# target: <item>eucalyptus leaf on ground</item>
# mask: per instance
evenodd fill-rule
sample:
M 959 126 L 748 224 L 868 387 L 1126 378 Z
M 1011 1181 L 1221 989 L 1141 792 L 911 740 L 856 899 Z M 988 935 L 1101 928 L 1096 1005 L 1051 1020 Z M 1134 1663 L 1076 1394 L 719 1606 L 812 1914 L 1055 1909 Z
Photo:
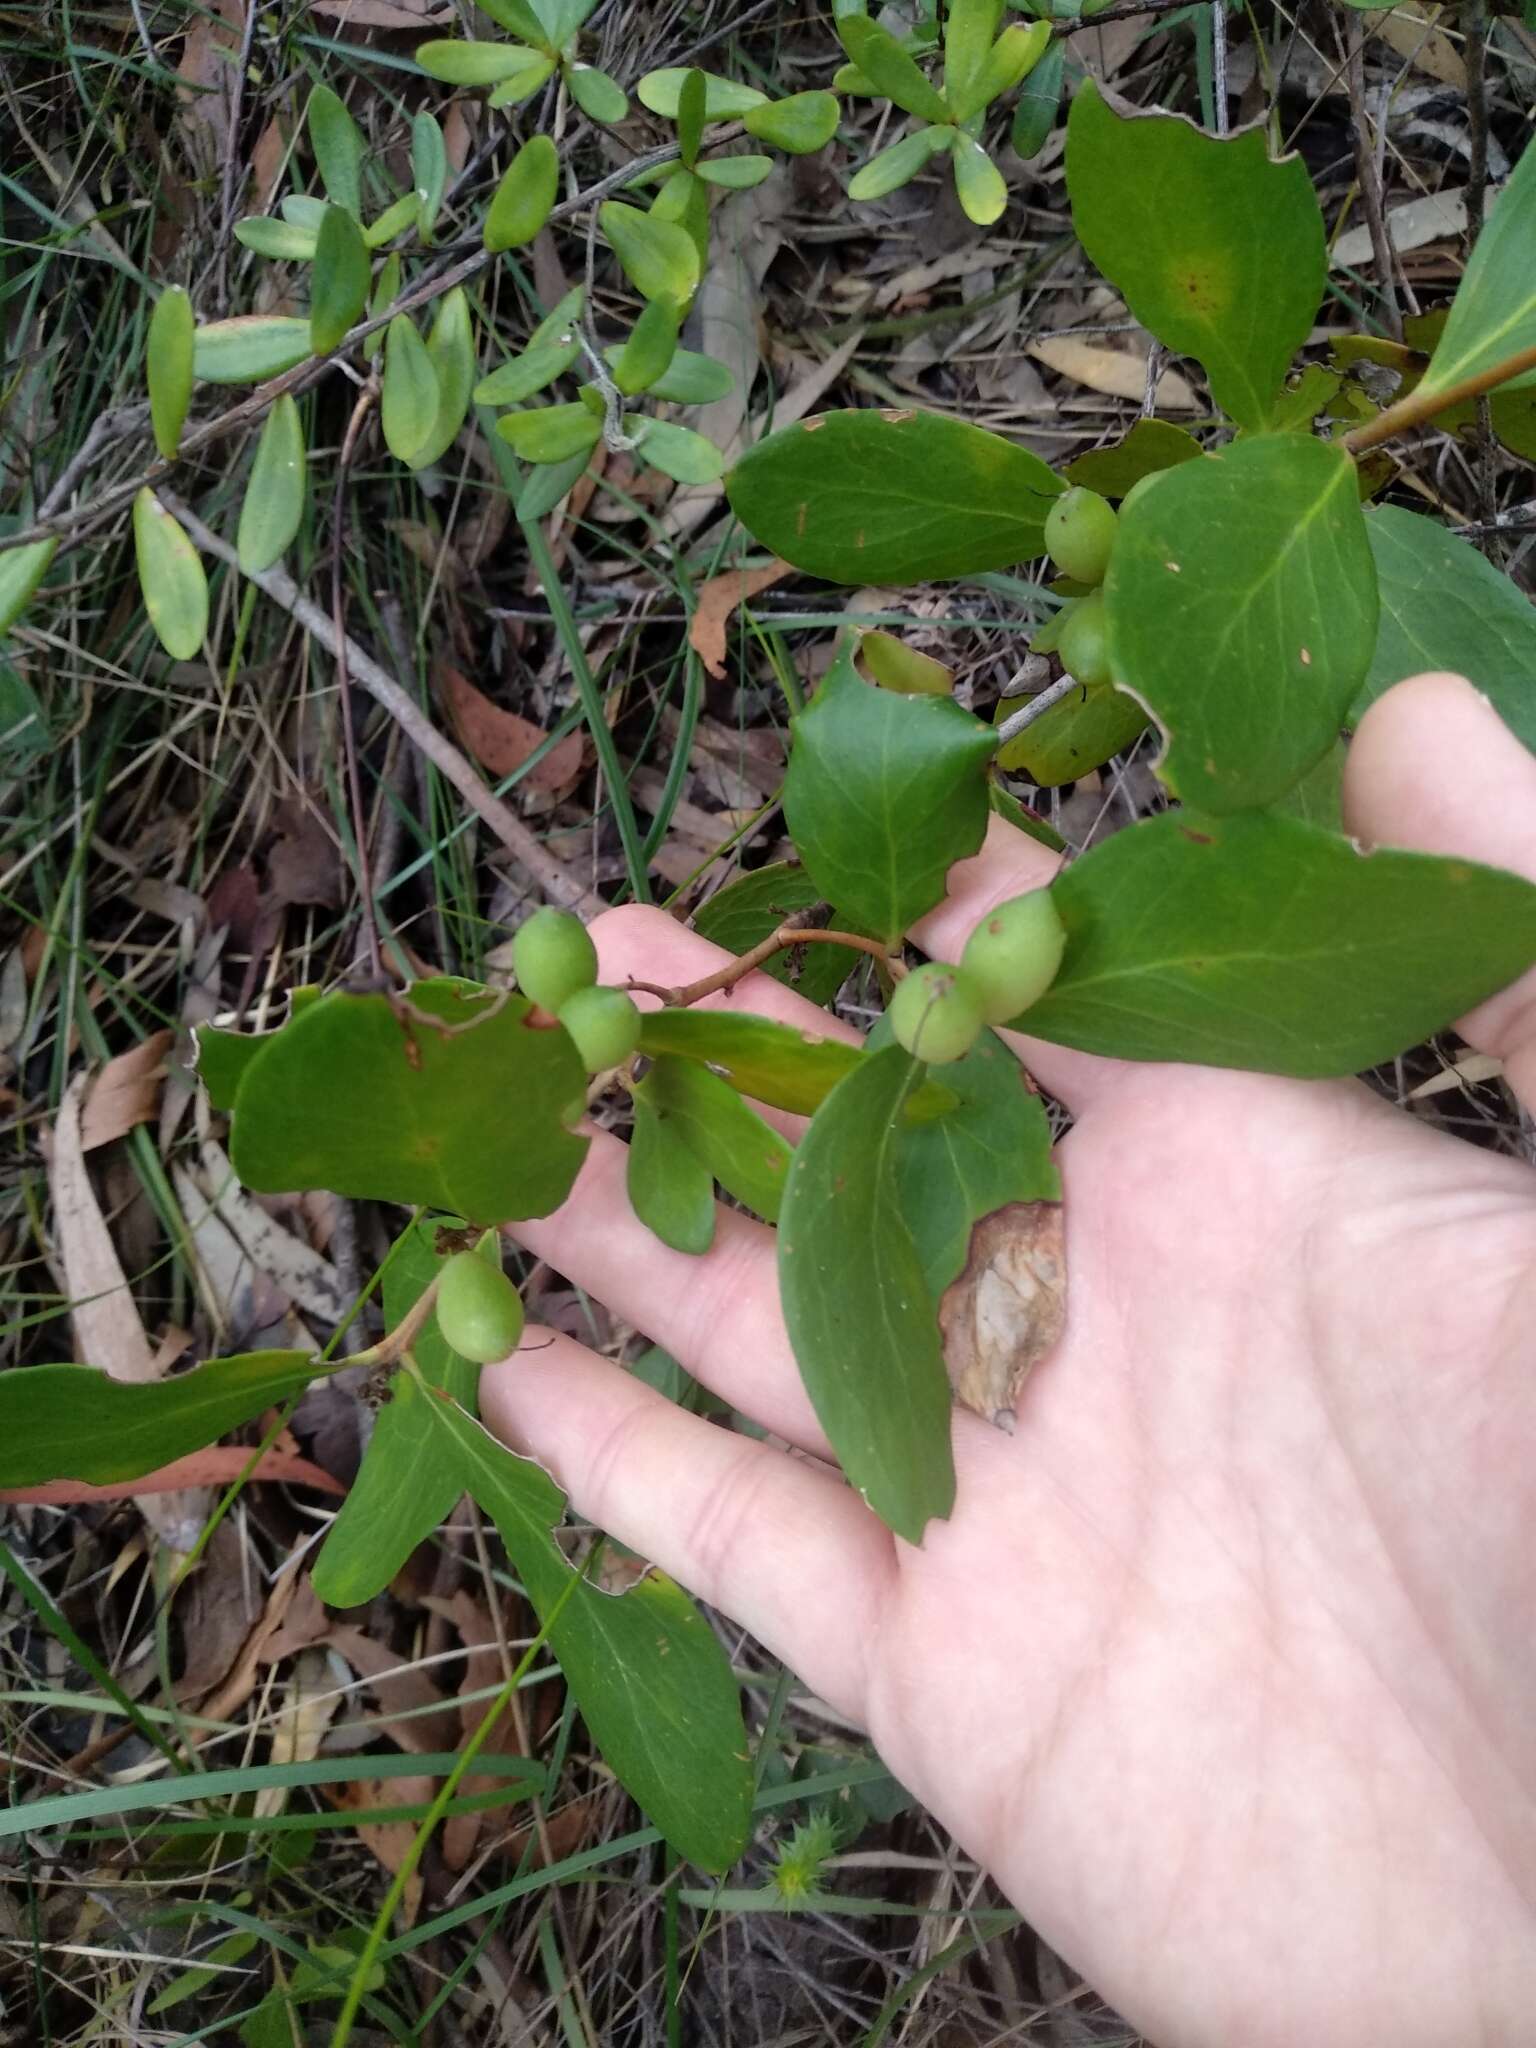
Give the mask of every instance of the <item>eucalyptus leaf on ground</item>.
M 835 582 L 903 584 L 1004 568 L 1043 553 L 1043 523 L 1051 501 L 1065 486 L 1042 461 L 1002 437 L 952 419 L 911 409 L 859 410 L 825 413 L 769 436 L 746 454 L 726 478 L 734 513 L 760 542 L 800 569 Z
M 584 1580 L 570 1592 L 571 1567 L 551 1533 L 565 1506 L 560 1490 L 539 1466 L 513 1455 L 444 1396 L 431 1394 L 424 1403 L 426 1425 L 456 1458 L 463 1482 L 493 1519 L 537 1613 L 550 1621 L 550 1641 L 588 1727 L 609 1766 L 678 1853 L 712 1872 L 726 1869 L 745 1847 L 751 1821 L 752 1767 L 735 1678 L 713 1631 L 674 1581 L 653 1570 L 619 1597 Z
M 63 1477 L 101 1486 L 134 1479 L 199 1449 L 304 1388 L 325 1369 L 310 1353 L 265 1351 L 210 1361 L 173 1377 L 138 1384 L 113 1379 L 96 1366 L 71 1364 L 16 1368 L 0 1375 L 0 1487 L 27 1487 Z
M 1311 1078 L 1352 1074 L 1395 1055 L 1467 1012 L 1536 962 L 1536 887 L 1515 875 L 1464 861 L 1384 848 L 1363 854 L 1342 836 L 1282 815 L 1252 811 L 1222 818 L 1170 811 L 1117 834 L 1062 871 L 1051 891 L 1069 935 L 1064 962 L 1051 989 L 1027 1013 L 1030 1033 L 1082 1049 L 1128 1059 L 1186 1061 Z
M 1267 803 L 1291 786 L 1333 743 L 1369 667 L 1377 629 L 1376 577 L 1352 464 L 1342 447 L 1290 433 L 1247 438 L 1153 478 L 1123 512 L 1104 588 L 1114 680 L 1144 702 L 1163 729 L 1168 744 L 1158 772 L 1184 801 L 1215 812 Z
M 895 1533 L 917 1544 L 929 1519 L 949 1515 L 955 1484 L 950 1442 L 950 1388 L 939 1339 L 937 1309 L 918 1248 L 903 1212 L 898 1175 L 898 1145 L 903 1104 L 921 1071 L 898 1046 L 869 1055 L 826 1099 L 794 1154 L 780 1218 L 777 1262 L 785 1323 L 807 1392 L 845 1475 Z

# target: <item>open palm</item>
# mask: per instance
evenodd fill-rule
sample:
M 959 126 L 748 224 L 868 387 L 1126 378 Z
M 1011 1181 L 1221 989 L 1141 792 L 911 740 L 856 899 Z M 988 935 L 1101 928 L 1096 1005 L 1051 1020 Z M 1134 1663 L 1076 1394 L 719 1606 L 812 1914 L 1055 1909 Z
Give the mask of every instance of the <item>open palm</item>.
M 1129 2016 L 1165 2045 L 1528 2040 L 1536 1987 L 1536 1184 L 1519 1164 L 1428 1130 L 1351 1083 L 1305 1084 L 1190 1067 L 1127 1067 L 1024 1041 L 1030 1066 L 1076 1113 L 1061 1149 L 1070 1287 L 1066 1336 L 1024 1388 L 1014 1437 L 956 1414 L 957 1511 L 914 1548 L 894 1540 L 834 1474 L 782 1333 L 770 1230 L 731 1212 L 703 1261 L 668 1252 L 633 1219 L 623 1193 L 623 1147 L 600 1139 L 566 1207 L 515 1234 L 809 1458 L 731 1435 L 688 1416 L 566 1337 L 486 1373 L 486 1421 L 549 1463 L 581 1510 L 748 1626 L 814 1689 L 866 1727 L 886 1764 L 990 1870 L 1031 1921 Z M 1536 767 L 1463 683 L 1429 677 L 1396 690 L 1367 719 L 1351 753 L 1351 819 L 1366 836 L 1475 855 L 1536 874 Z M 1049 857 L 999 826 L 916 938 L 945 958 L 992 903 L 1048 878 Z M 656 912 L 624 910 L 597 926 L 605 978 L 686 981 L 720 956 Z M 1529 1089 L 1536 1080 L 1536 983 L 1495 999 L 1464 1027 Z M 1466 820 L 1430 804 L 1435 761 L 1451 758 L 1478 801 Z M 807 1022 L 806 1005 L 757 976 L 733 992 L 736 1004 Z

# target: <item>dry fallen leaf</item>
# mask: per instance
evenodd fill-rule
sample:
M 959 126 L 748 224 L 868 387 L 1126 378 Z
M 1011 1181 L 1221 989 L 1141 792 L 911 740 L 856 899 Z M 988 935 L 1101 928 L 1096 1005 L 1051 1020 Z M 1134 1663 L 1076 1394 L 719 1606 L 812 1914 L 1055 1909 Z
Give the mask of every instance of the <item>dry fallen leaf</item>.
M 154 1118 L 165 1073 L 165 1059 L 176 1036 L 170 1029 L 157 1031 L 129 1050 L 107 1062 L 91 1085 L 84 1101 L 80 1122 L 80 1149 L 86 1153 L 119 1137 L 137 1125 Z
M 1027 1374 L 1056 1344 L 1064 1327 L 1066 1279 L 1062 1205 L 1058 1202 L 1012 1203 L 986 1216 L 973 1228 L 966 1267 L 939 1302 L 939 1322 L 946 1363 L 958 1402 L 1011 1434 L 1015 1423 L 1015 1405 Z
M 1436 25 L 1443 12 L 1441 8 L 1425 9 L 1414 0 L 1398 0 L 1397 6 L 1375 18 L 1375 33 L 1420 71 L 1465 94 L 1469 83 L 1464 59 L 1444 29 Z
M 325 1785 L 322 1789 L 329 1803 L 339 1810 L 358 1815 L 377 1808 L 429 1804 L 437 1792 L 437 1781 L 426 1775 L 407 1774 L 384 1780 L 370 1779 L 348 1780 Z M 357 1837 L 390 1875 L 397 1875 L 411 1852 L 417 1831 L 417 1824 L 407 1819 L 356 1824 Z M 401 1919 L 407 1927 L 414 1925 L 421 1905 L 424 1881 L 418 1870 L 406 1882 L 400 1904 Z
M 390 30 L 419 31 L 423 26 L 449 20 L 453 11 L 439 0 L 310 0 L 314 14 L 331 18 L 341 27 L 374 27 Z
M 776 559 L 755 569 L 734 569 L 708 579 L 698 590 L 697 604 L 689 629 L 689 641 L 711 676 L 721 679 L 726 673 L 727 624 L 737 607 L 792 573 L 790 564 Z
M 437 665 L 437 680 L 459 740 L 480 764 L 497 778 L 514 773 L 549 736 L 529 720 L 495 705 L 454 667 L 443 661 Z M 554 746 L 526 778 L 530 786 L 549 793 L 564 792 L 581 772 L 584 738 L 575 730 Z
M 0 1504 L 83 1504 L 119 1500 L 153 1492 L 192 1487 L 229 1485 L 243 1472 L 251 1456 L 250 1446 L 210 1446 L 138 1478 L 99 1486 L 72 1480 L 58 1480 L 18 1489 L 0 1489 Z M 252 1471 L 247 1484 L 280 1483 L 305 1486 L 333 1496 L 344 1496 L 347 1489 L 339 1480 L 300 1455 L 267 1452 Z
M 1028 344 L 1027 354 L 1047 367 L 1089 389 L 1117 398 L 1141 400 L 1146 390 L 1146 361 L 1141 355 L 1092 343 L 1067 334 L 1040 336 Z M 1165 369 L 1157 384 L 1158 411 L 1197 411 L 1199 402 L 1187 380 L 1175 370 Z

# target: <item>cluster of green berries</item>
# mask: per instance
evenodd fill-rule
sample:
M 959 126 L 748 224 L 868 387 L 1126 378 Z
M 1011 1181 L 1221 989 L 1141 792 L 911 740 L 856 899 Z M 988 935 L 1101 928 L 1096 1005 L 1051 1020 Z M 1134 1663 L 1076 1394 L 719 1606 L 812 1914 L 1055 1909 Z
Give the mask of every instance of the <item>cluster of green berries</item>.
M 895 1039 L 912 1055 L 932 1065 L 959 1060 L 972 1048 L 984 1026 L 1009 1023 L 1036 1002 L 1054 982 L 1067 936 L 1048 889 L 1039 889 L 997 906 L 970 935 L 957 966 L 932 961 L 908 973 L 895 989 L 888 1011 Z
M 541 907 L 517 930 L 512 943 L 513 965 L 520 991 L 533 1003 L 558 1019 L 573 1041 L 588 1073 L 595 1074 L 620 1065 L 638 1049 L 642 1015 L 630 996 L 620 988 L 597 985 L 597 954 L 589 933 L 576 915 Z
M 1049 553 L 1064 575 L 1089 588 L 1089 594 L 1076 601 L 1064 620 L 1056 647 L 1066 671 L 1088 687 L 1111 682 L 1104 600 L 1100 588 L 1109 565 L 1118 525 L 1116 512 L 1106 499 L 1085 487 L 1073 487 L 1054 500 L 1045 522 L 1044 537 Z
M 517 1349 L 525 1322 L 521 1297 L 501 1267 L 498 1242 L 493 1231 L 473 1250 L 456 1253 L 444 1263 L 435 1304 L 439 1331 L 450 1348 L 468 1361 L 484 1365 L 504 1360 Z

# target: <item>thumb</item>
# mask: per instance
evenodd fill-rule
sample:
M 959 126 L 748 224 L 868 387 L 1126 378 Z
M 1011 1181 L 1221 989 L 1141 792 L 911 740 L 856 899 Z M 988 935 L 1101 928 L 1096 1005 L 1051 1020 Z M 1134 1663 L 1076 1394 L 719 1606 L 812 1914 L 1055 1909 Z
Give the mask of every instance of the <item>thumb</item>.
M 1536 759 L 1513 735 L 1487 701 L 1465 677 L 1437 671 L 1412 677 L 1391 689 L 1368 709 L 1349 748 L 1344 779 L 1344 813 L 1347 828 L 1364 842 L 1466 858 L 1508 869 L 1536 882 Z M 1503 1060 L 1506 1077 L 1527 1109 L 1536 1108 L 1536 972 L 1536 967 L 1457 1022 L 1468 1043 Z

